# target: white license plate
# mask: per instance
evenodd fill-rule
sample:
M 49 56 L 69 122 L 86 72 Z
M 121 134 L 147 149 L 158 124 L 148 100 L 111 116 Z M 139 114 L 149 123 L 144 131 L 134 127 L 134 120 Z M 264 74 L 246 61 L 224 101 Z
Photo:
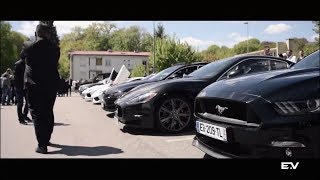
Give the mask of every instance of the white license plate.
M 196 129 L 198 133 L 205 135 L 209 137 L 223 141 L 227 141 L 227 137 L 226 128 L 210 124 L 198 121 L 196 121 Z

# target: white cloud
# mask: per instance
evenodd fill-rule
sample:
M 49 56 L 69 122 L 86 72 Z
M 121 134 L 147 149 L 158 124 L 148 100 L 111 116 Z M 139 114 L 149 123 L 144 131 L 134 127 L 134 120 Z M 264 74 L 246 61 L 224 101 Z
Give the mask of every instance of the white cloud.
M 320 38 L 319 37 L 319 34 L 315 34 L 311 36 L 309 40 L 312 42 L 314 42 L 316 37 Z
M 228 38 L 232 40 L 228 43 L 227 44 L 228 47 L 232 47 L 236 44 L 240 42 L 245 41 L 248 39 L 248 37 L 240 34 L 241 33 L 234 32 L 230 34 L 229 34 Z M 249 35 L 249 40 L 250 39 L 254 37 Z
M 54 24 L 56 26 L 58 34 L 61 35 L 68 33 L 70 33 L 72 29 L 73 28 L 77 26 L 84 28 L 87 27 L 93 23 L 103 23 L 103 21 L 55 21 Z
M 16 30 L 19 32 L 27 36 L 33 36 L 35 31 L 35 29 L 38 23 L 38 21 L 25 21 L 21 22 L 20 28 Z
M 283 23 L 281 23 L 277 24 L 269 25 L 264 31 L 265 33 L 270 34 L 278 34 L 291 30 L 292 28 L 291 26 Z
M 185 43 L 187 43 L 200 51 L 207 49 L 210 45 L 214 45 L 213 44 L 217 45 L 220 43 L 210 40 L 203 40 L 193 37 L 185 37 L 180 39 L 180 42 Z
M 229 34 L 228 38 L 224 41 L 218 41 L 208 40 L 204 40 L 193 37 L 185 37 L 180 39 L 180 42 L 185 42 L 192 46 L 200 51 L 207 49 L 207 48 L 212 45 L 225 46 L 231 48 L 236 44 L 242 41 L 243 41 L 247 40 L 247 36 L 244 36 L 239 33 L 235 32 L 234 32 L 230 34 Z M 253 38 L 253 36 L 249 36 L 249 39 Z
M 84 28 L 87 27 L 93 23 L 95 22 L 99 22 L 101 23 L 104 21 L 55 21 L 54 24 L 56 26 L 59 37 L 60 36 L 64 35 L 62 34 L 70 33 L 73 27 L 77 26 Z M 33 36 L 35 31 L 35 29 L 39 21 L 22 21 L 20 27 L 16 30 L 19 32 L 27 36 Z

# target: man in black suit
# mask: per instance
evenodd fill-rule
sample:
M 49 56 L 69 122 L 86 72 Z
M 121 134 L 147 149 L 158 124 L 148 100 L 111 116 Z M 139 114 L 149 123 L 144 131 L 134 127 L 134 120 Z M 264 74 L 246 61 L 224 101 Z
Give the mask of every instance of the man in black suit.
M 21 125 L 22 124 L 27 124 L 26 121 L 31 122 L 32 122 L 31 119 L 27 116 L 28 112 L 28 101 L 26 97 L 26 90 L 24 87 L 24 83 L 25 63 L 25 55 L 22 53 L 21 52 L 20 59 L 15 63 L 14 70 L 14 80 L 16 97 L 17 103 L 17 107 L 18 119 Z M 26 42 L 23 46 L 24 46 L 23 49 L 30 42 Z M 24 107 L 23 109 L 24 101 L 24 100 L 25 98 L 26 103 Z
M 54 118 L 53 109 L 58 88 L 59 79 L 58 66 L 58 62 L 60 55 L 60 49 L 58 45 L 51 40 L 52 38 L 50 33 L 53 27 L 42 24 L 38 24 L 36 30 L 36 34 L 37 40 L 28 47 L 25 48 L 24 52 L 26 56 L 26 65 L 24 82 L 27 89 L 27 96 L 29 105 L 29 109 L 34 123 L 36 137 L 38 142 L 38 146 L 35 152 L 46 154 L 47 152 L 47 148 L 50 144 L 51 135 L 53 131 L 54 123 Z

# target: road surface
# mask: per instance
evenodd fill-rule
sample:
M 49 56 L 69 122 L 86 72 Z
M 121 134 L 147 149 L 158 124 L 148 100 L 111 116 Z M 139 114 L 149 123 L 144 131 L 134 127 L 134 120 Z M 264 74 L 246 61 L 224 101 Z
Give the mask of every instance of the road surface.
M 90 102 L 86 102 L 77 94 L 73 93 L 71 97 L 57 97 L 56 103 L 54 108 L 55 120 L 55 125 L 53 134 L 51 140 L 57 146 L 53 147 L 48 147 L 49 154 L 39 154 L 34 151 L 37 145 L 33 124 L 25 125 L 19 125 L 17 117 L 16 106 L 1 106 L 1 158 L 203 158 L 204 153 L 191 145 L 195 133 L 191 131 L 182 134 L 174 135 L 166 135 L 149 130 L 131 130 L 125 133 L 120 130 L 117 123 L 116 118 L 111 118 L 107 116 L 108 112 L 102 110 L 100 105 L 94 105 Z

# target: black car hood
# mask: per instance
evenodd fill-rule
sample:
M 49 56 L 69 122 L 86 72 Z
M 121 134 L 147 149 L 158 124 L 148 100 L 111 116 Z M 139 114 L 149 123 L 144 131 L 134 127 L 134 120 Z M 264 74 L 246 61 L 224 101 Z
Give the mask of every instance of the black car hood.
M 109 93 L 116 92 L 120 91 L 125 92 L 135 87 L 143 84 L 148 83 L 157 82 L 153 80 L 138 80 L 140 81 L 127 82 L 113 86 L 109 88 L 107 92 Z
M 208 81 L 203 79 L 187 78 L 182 78 L 180 79 L 166 80 L 164 81 L 154 82 L 144 86 L 141 86 L 140 88 L 130 92 L 126 94 L 118 100 L 119 103 L 128 101 L 129 100 L 140 95 L 147 94 L 145 93 L 152 92 L 157 92 L 162 91 L 163 93 L 163 89 L 173 89 L 177 86 L 181 87 L 182 86 L 186 89 L 191 88 L 189 89 L 196 88 L 205 82 L 207 82 Z
M 265 73 L 253 75 L 249 75 L 237 78 L 215 82 L 204 89 L 198 94 L 198 97 L 216 97 L 237 100 L 249 102 L 256 98 L 262 98 L 267 101 L 295 99 L 296 100 L 311 97 L 319 96 L 319 94 L 314 94 L 320 91 L 319 80 L 320 80 L 319 73 L 319 68 L 314 68 L 310 69 L 306 69 L 292 70 L 292 69 L 276 71 Z M 242 95 L 249 95 L 246 97 Z

